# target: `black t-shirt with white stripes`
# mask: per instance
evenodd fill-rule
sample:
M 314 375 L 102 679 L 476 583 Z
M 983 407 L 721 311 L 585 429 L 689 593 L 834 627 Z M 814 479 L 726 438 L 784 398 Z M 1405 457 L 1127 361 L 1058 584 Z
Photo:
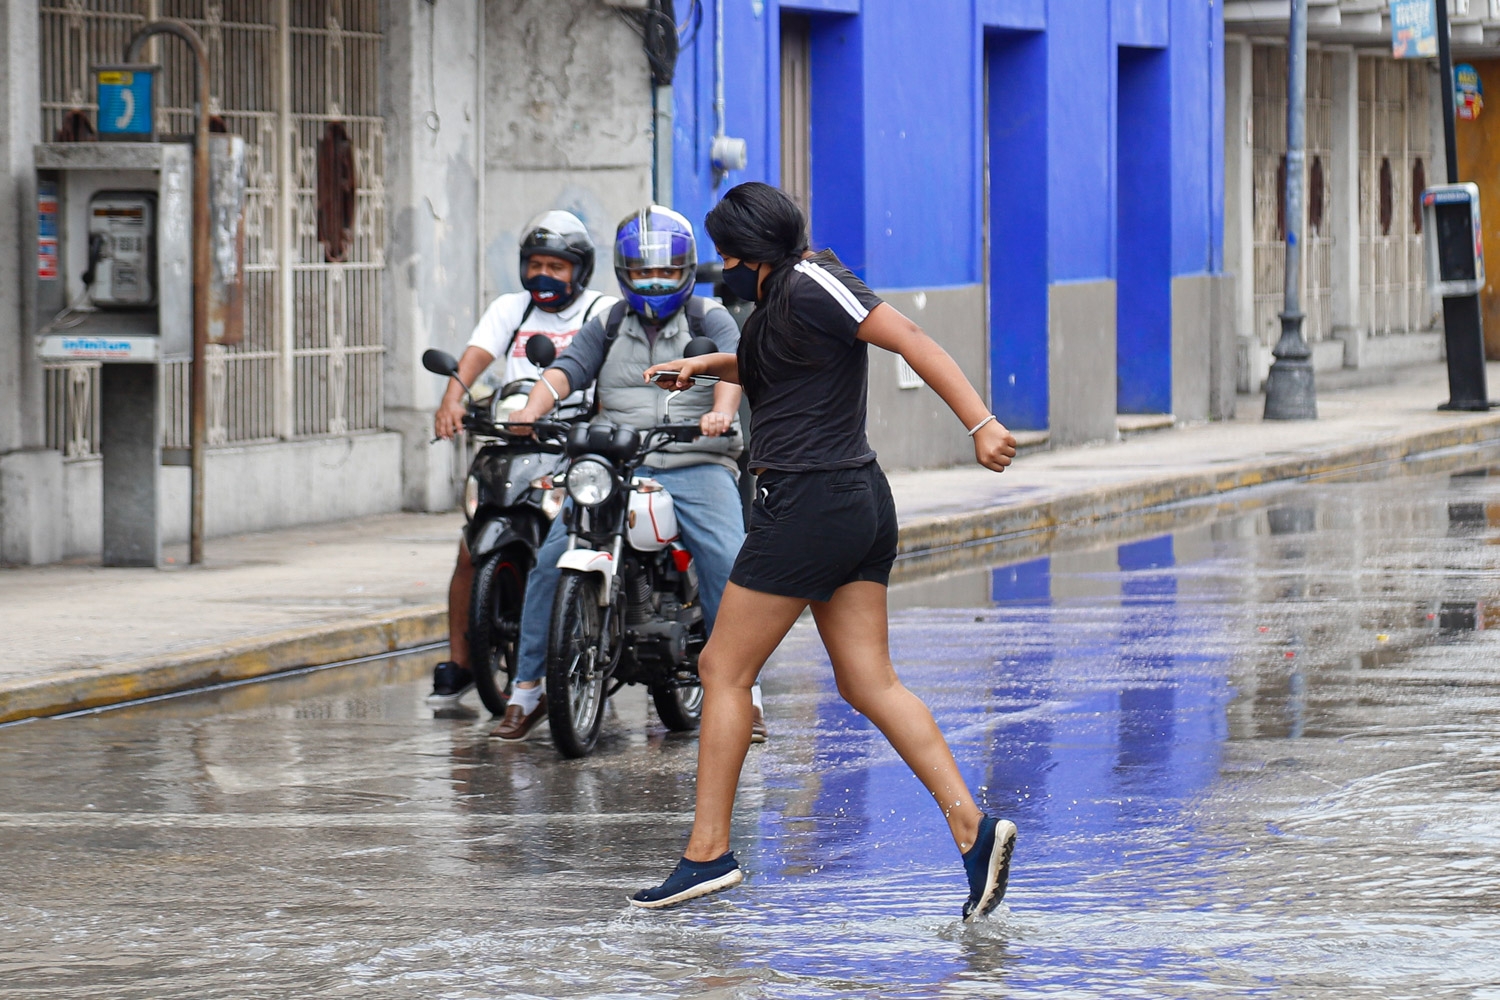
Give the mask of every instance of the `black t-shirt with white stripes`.
M 791 309 L 807 333 L 800 347 L 809 363 L 798 365 L 765 365 L 757 380 L 761 385 L 746 388 L 751 408 L 750 468 L 797 472 L 858 467 L 876 458 L 866 436 L 868 364 L 866 343 L 857 339 L 859 325 L 882 301 L 829 250 L 824 250 L 798 262 L 788 280 Z M 766 317 L 759 309 L 746 324 L 744 338 L 753 338 Z

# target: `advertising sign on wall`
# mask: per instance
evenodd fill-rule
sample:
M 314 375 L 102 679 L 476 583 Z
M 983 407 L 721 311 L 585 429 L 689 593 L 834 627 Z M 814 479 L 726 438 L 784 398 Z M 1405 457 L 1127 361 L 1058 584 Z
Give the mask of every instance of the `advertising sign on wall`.
M 1438 55 L 1434 0 L 1390 0 L 1390 16 L 1392 35 L 1392 50 L 1395 58 L 1432 58 Z
M 1482 86 L 1478 72 L 1471 64 L 1463 63 L 1454 67 L 1454 82 L 1456 113 L 1458 119 L 1468 121 L 1477 120 L 1483 107 Z
M 41 181 L 38 186 L 38 239 L 37 278 L 44 280 L 56 280 L 59 276 L 58 223 L 59 209 L 57 186 L 56 181 Z

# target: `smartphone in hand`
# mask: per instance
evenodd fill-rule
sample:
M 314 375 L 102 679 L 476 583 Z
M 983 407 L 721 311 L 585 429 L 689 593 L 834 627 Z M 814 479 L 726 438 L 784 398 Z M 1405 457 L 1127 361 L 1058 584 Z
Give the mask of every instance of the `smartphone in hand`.
M 681 373 L 674 371 L 660 371 L 653 376 L 653 380 L 663 387 L 669 389 L 674 388 Z M 690 386 L 715 384 L 721 380 L 718 375 L 698 374 L 690 377 Z

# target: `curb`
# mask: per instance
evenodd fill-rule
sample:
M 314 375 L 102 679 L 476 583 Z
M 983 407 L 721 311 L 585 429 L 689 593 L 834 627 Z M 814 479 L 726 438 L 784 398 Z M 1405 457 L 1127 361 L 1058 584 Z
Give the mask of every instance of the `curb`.
M 1025 502 L 912 521 L 901 526 L 898 559 L 927 559 L 948 550 L 986 545 L 1037 532 L 1053 531 L 1064 526 L 1080 526 L 1111 518 L 1275 482 L 1289 482 L 1402 461 L 1431 452 L 1500 441 L 1500 416 L 1471 420 L 1459 426 L 1335 448 L 1288 458 L 1245 462 L 1214 469 L 1141 479 Z
M 396 612 L 380 612 L 335 625 L 312 625 L 169 654 L 113 663 L 96 668 L 74 669 L 43 678 L 0 684 L 0 725 L 29 718 L 44 717 L 215 685 L 262 678 L 292 670 L 395 652 L 447 639 L 447 616 L 445 604 L 431 604 Z
M 1398 462 L 1440 450 L 1500 441 L 1500 416 L 1469 420 L 1460 426 L 1367 442 L 1290 458 L 1245 462 L 1212 470 L 1142 479 L 1026 502 L 913 521 L 901 526 L 897 577 L 941 570 L 945 563 L 963 561 L 964 550 L 1152 510 L 1269 483 L 1296 481 Z M 67 671 L 46 678 L 0 684 L 0 725 L 283 673 L 365 657 L 385 655 L 447 639 L 446 604 L 430 604 L 393 613 L 377 613 L 335 625 L 314 625 L 165 655 Z

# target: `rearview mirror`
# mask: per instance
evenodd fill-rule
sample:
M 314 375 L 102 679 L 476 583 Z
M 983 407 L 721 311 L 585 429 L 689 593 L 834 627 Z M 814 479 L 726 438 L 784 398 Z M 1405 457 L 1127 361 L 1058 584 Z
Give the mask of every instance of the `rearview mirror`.
M 557 354 L 555 346 L 550 338 L 544 334 L 533 334 L 527 339 L 525 347 L 525 355 L 530 362 L 539 368 L 545 368 L 555 360 Z
M 458 373 L 458 364 L 452 355 L 438 349 L 429 349 L 424 352 L 421 360 L 425 369 L 432 373 L 449 377 L 456 377 Z

